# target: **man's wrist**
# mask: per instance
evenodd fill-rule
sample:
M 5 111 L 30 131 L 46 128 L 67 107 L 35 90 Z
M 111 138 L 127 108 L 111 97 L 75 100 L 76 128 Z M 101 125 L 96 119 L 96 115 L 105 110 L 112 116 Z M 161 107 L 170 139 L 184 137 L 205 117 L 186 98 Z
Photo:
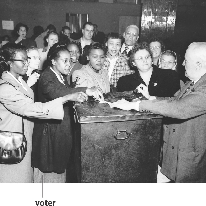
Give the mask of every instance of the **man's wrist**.
M 131 109 L 133 109 L 137 111 L 139 111 L 139 105 L 141 101 L 137 101 L 139 102 L 131 102 Z

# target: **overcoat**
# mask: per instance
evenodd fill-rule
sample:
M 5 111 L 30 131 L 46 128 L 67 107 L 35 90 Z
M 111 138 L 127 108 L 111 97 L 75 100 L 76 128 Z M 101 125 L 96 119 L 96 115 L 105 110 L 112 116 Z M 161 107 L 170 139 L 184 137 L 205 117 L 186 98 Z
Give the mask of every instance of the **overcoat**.
M 67 102 L 69 103 L 64 104 L 64 116 L 63 120 L 41 120 L 35 121 L 35 125 L 34 129 L 33 140 L 32 165 L 37 168 L 43 172 L 54 172 L 59 174 L 64 173 L 70 156 L 72 145 L 72 133 L 71 122 L 72 106 L 72 102 Z M 86 91 L 86 87 L 76 88 L 70 88 L 66 81 L 63 83 L 59 81 L 55 73 L 49 67 L 43 71 L 39 79 L 38 90 L 38 100 L 42 102 L 47 102 L 65 95 L 70 94 L 81 91 L 84 92 Z
M 191 85 L 191 81 L 188 83 L 181 89 L 177 92 L 176 96 L 168 100 L 164 100 L 142 101 L 140 104 L 140 110 L 148 110 L 154 113 L 160 114 L 170 118 L 170 123 L 166 126 L 164 135 L 163 152 L 163 159 L 161 172 L 165 175 L 172 180 L 176 182 L 206 182 L 206 73 L 193 85 Z
M 22 132 L 22 117 L 24 124 L 24 133 L 26 137 L 27 141 L 27 152 L 24 158 L 21 163 L 10 165 L 0 164 L 0 182 L 13 183 L 19 182 L 24 183 L 33 181 L 33 171 L 31 165 L 32 134 L 33 132 L 33 123 L 30 118 L 39 118 L 46 119 L 44 118 L 59 119 L 63 119 L 64 112 L 61 97 L 51 102 L 43 104 L 39 102 L 34 103 L 33 98 L 33 92 L 22 79 L 23 85 L 26 89 L 26 90 L 10 75 L 6 72 L 4 72 L 0 81 L 0 99 L 0 130 L 5 131 L 18 132 Z M 2 83 L 8 82 L 12 85 Z

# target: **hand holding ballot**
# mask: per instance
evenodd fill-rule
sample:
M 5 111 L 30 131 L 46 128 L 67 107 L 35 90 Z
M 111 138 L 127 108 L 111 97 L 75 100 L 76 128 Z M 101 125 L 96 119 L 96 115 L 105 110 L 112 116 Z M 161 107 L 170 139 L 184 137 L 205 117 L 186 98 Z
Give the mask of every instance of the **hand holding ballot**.
M 111 108 L 118 108 L 124 110 L 133 110 L 131 109 L 139 111 L 139 105 L 140 101 L 132 102 L 130 102 L 124 99 L 120 99 L 122 100 L 118 100 L 117 102 L 111 103 L 109 104 Z
M 138 92 L 141 93 L 143 93 L 141 94 L 149 100 L 153 100 L 157 98 L 154 96 L 150 96 L 148 89 L 148 87 L 143 84 L 140 84 L 137 88 Z

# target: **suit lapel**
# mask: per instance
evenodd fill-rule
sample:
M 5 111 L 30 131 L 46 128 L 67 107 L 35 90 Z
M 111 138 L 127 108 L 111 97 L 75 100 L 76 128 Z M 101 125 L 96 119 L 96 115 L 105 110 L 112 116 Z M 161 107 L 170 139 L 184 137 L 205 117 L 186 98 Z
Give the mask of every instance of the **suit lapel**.
M 179 93 L 177 96 L 177 99 L 179 99 L 190 93 L 191 89 L 192 89 L 191 85 L 192 81 L 189 81 L 183 88 Z
M 199 87 L 205 80 L 206 82 L 206 74 L 204 75 L 192 86 L 191 85 L 192 81 L 189 81 L 185 86 L 180 92 L 178 96 L 177 94 L 177 96 L 178 99 L 182 98 L 195 91 L 197 87 Z

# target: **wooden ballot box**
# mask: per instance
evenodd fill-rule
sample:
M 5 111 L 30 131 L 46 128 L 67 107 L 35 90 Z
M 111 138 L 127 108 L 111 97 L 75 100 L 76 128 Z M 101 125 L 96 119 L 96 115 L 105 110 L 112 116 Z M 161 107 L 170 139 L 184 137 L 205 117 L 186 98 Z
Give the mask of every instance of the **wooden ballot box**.
M 149 113 L 142 113 L 135 111 L 125 111 L 118 109 L 110 108 L 108 104 L 94 103 L 83 103 L 75 105 L 75 126 L 74 145 L 76 169 L 78 182 L 91 183 L 110 183 L 114 182 L 123 183 L 152 183 L 157 181 L 157 170 L 160 147 L 160 139 L 162 128 L 162 116 Z

